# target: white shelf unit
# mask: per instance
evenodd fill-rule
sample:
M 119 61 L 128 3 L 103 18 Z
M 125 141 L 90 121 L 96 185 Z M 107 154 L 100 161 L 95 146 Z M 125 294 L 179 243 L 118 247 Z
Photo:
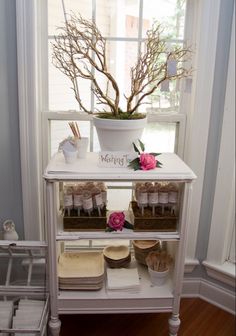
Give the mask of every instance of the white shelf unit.
M 179 308 L 184 270 L 184 263 L 186 240 L 186 233 L 189 216 L 189 209 L 191 197 L 192 183 L 196 176 L 192 171 L 176 154 L 170 153 L 160 154 L 159 159 L 163 164 L 162 168 L 146 171 L 134 171 L 128 168 L 102 168 L 98 166 L 98 154 L 89 152 L 87 158 L 78 160 L 73 164 L 66 164 L 62 154 L 58 153 L 51 160 L 45 171 L 44 176 L 46 187 L 46 213 L 48 240 L 49 268 L 50 317 L 49 324 L 51 334 L 58 336 L 60 331 L 60 314 L 123 313 L 172 312 L 169 322 L 169 334 L 173 336 L 177 334 L 180 323 L 179 314 Z M 67 232 L 63 231 L 58 215 L 58 182 L 67 182 L 70 181 L 80 182 L 87 181 L 121 182 L 156 181 L 174 181 L 182 184 L 179 219 L 176 232 L 135 232 L 125 229 L 121 232 L 98 232 L 94 231 L 80 232 Z M 57 245 L 58 241 L 80 240 L 79 239 L 157 239 L 164 241 L 175 241 L 177 246 L 173 274 L 164 286 L 158 287 L 151 285 L 147 271 L 142 265 L 138 265 L 141 285 L 140 292 L 133 294 L 108 292 L 105 287 L 97 292 L 59 290 L 57 272 Z

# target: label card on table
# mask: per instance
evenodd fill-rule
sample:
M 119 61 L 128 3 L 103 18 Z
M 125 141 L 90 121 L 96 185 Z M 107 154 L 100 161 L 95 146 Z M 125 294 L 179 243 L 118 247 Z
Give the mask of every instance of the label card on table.
M 137 157 L 137 154 L 133 152 L 110 151 L 109 151 L 103 151 L 99 152 L 99 159 L 98 163 L 99 167 L 116 168 L 126 168 L 131 161 Z

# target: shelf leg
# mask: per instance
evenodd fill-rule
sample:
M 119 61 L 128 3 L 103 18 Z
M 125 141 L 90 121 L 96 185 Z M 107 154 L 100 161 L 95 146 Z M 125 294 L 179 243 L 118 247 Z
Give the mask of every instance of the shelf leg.
M 49 285 L 50 301 L 50 314 L 51 314 L 48 325 L 49 327 L 49 334 L 53 336 L 59 336 L 60 332 L 61 322 L 59 319 L 58 308 L 58 287 L 57 264 L 57 249 L 58 245 L 56 239 L 56 235 L 57 219 L 55 215 L 56 200 L 55 195 L 55 186 L 53 182 L 48 182 L 48 180 L 46 184 L 47 200 L 47 214 L 46 221 L 47 219 L 48 249 L 48 276 L 49 280 L 48 285 Z
M 48 324 L 49 328 L 50 335 L 53 336 L 59 336 L 60 332 L 61 324 L 61 322 L 58 317 L 51 317 Z
M 169 319 L 168 324 L 169 322 L 169 336 L 177 336 L 178 331 L 180 324 L 179 314 L 172 314 L 172 315 Z

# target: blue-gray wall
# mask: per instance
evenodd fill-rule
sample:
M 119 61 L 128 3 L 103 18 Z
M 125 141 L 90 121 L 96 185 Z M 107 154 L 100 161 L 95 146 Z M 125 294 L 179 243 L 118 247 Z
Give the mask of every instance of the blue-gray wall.
M 16 27 L 16 9 L 15 0 L 0 0 L 0 232 L 2 228 L 2 224 L 5 219 L 12 219 L 15 223 L 18 232 L 21 238 L 23 238 L 23 222 L 22 199 L 21 176 L 20 156 L 19 133 L 18 106 L 17 71 Z

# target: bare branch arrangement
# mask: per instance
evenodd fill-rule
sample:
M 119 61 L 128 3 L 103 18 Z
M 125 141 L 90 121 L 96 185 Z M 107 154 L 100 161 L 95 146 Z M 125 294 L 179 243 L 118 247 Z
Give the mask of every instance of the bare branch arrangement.
M 145 46 L 144 52 L 139 55 L 136 65 L 130 69 L 130 75 L 131 87 L 129 96 L 125 96 L 126 102 L 126 110 L 123 112 L 120 107 L 120 91 L 116 79 L 109 71 L 106 58 L 107 52 L 106 40 L 101 34 L 99 30 L 95 24 L 83 18 L 79 15 L 71 14 L 66 21 L 64 26 L 60 28 L 60 34 L 57 36 L 52 44 L 53 50 L 53 64 L 64 74 L 71 80 L 75 97 L 82 111 L 90 114 L 93 113 L 84 103 L 80 94 L 79 86 L 77 80 L 80 78 L 88 80 L 92 83 L 91 88 L 97 100 L 97 103 L 106 107 L 105 113 L 100 114 L 103 118 L 107 114 L 109 118 L 121 119 L 125 118 L 129 119 L 134 117 L 143 118 L 145 115 L 135 113 L 144 101 L 146 97 L 150 95 L 166 80 L 174 80 L 189 76 L 191 71 L 184 67 L 184 63 L 190 55 L 191 51 L 187 48 L 177 47 L 170 51 L 168 48 L 166 40 L 162 37 L 162 30 L 161 26 L 156 24 L 146 33 Z M 96 77 L 96 73 L 107 81 L 105 90 Z M 169 66 L 171 62 L 175 62 L 176 66 L 176 71 L 169 72 Z M 110 97 L 108 93 L 108 87 L 111 90 Z

